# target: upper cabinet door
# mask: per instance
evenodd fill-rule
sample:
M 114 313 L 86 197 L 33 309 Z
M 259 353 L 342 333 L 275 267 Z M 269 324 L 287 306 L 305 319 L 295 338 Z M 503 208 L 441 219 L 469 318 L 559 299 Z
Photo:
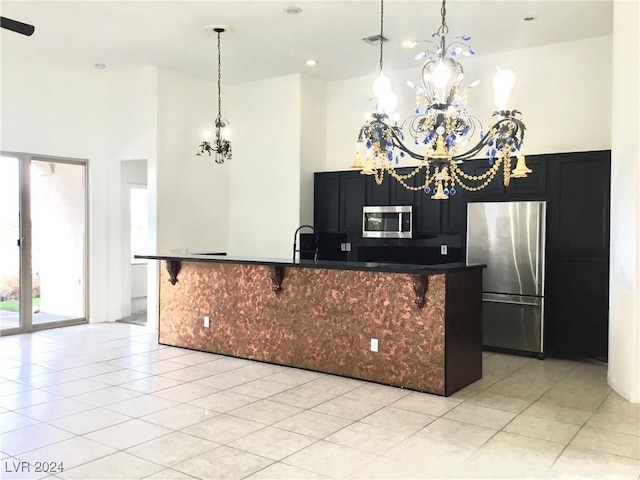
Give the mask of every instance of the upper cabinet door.
M 389 177 L 390 189 L 390 197 L 389 199 L 390 205 L 406 206 L 415 204 L 416 200 L 416 193 L 420 193 L 406 188 L 399 182 L 392 177 Z M 419 178 L 420 174 L 417 174 L 405 181 L 408 185 L 413 187 L 417 185 L 420 180 Z M 399 175 L 404 175 L 408 174 L 414 170 L 413 168 L 402 168 L 397 171 Z
M 455 195 L 450 195 L 448 200 L 443 200 L 441 212 L 442 217 L 441 222 L 441 232 L 447 234 L 465 234 L 467 227 L 467 196 L 468 192 L 462 188 L 458 186 Z
M 552 218 L 552 242 L 557 252 L 601 254 L 608 253 L 609 247 L 610 164 L 610 152 L 586 152 L 558 155 L 550 165 L 555 207 Z
M 365 200 L 365 204 L 371 206 L 385 206 L 390 205 L 389 200 L 389 194 L 390 184 L 393 180 L 389 178 L 389 176 L 385 174 L 384 180 L 380 186 L 376 183 L 374 175 L 364 175 L 366 187 Z
M 362 232 L 362 208 L 365 203 L 365 189 L 366 175 L 361 175 L 359 171 L 342 173 L 340 185 L 340 232 L 351 233 Z
M 492 181 L 484 188 L 476 192 L 469 192 L 469 196 L 490 196 L 503 195 L 505 192 L 505 187 L 503 181 L 503 168 L 501 166 Z M 478 176 L 483 174 L 491 168 L 487 160 L 470 160 L 463 163 L 462 169 L 471 175 Z M 475 184 L 469 186 L 477 186 L 484 183 L 484 179 L 483 181 L 476 181 Z M 465 180 L 466 183 L 472 184 L 473 182 Z M 460 190 L 463 187 L 456 187 L 456 190 Z
M 414 221 L 416 225 L 414 228 L 418 233 L 420 235 L 436 235 L 441 233 L 441 218 L 442 200 L 435 200 L 431 199 L 432 193 L 427 194 L 423 191 L 419 191 L 417 194 L 417 212 L 414 212 Z
M 544 194 L 546 191 L 546 172 L 547 160 L 542 156 L 531 156 L 526 159 L 527 166 L 533 171 L 524 178 L 512 178 L 509 185 L 506 190 L 507 195 L 534 194 Z M 513 162 L 513 168 L 515 168 L 515 162 Z
M 314 176 L 314 227 L 322 232 L 338 232 L 340 227 L 340 213 L 339 209 L 340 189 L 340 173 L 316 173 Z

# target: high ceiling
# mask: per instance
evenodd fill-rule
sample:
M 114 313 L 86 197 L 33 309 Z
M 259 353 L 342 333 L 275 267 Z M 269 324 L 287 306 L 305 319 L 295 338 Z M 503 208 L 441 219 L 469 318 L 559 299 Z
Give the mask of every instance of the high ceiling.
M 222 34 L 223 83 L 232 84 L 301 72 L 326 81 L 330 81 L 371 74 L 378 69 L 378 48 L 361 41 L 363 37 L 379 33 L 379 0 L 344 1 L 296 0 L 285 1 L 132 1 L 3 1 L 1 5 L 1 15 L 36 25 L 35 35 L 28 37 L 1 30 L 2 54 L 92 67 L 97 63 L 107 64 L 107 68 L 154 65 L 196 76 L 211 79 L 216 77 L 216 38 L 205 32 L 205 25 L 224 24 L 232 29 L 231 34 Z M 447 4 L 447 22 L 451 35 L 470 34 L 478 55 L 611 34 L 612 28 L 612 1 L 465 1 L 450 0 Z M 414 52 L 399 46 L 403 39 L 427 39 L 440 25 L 440 2 L 432 0 L 413 1 L 387 0 L 385 4 L 385 36 L 391 40 L 385 47 L 385 70 L 415 67 Z M 298 6 L 303 11 L 296 15 L 286 14 L 285 7 Z M 318 63 L 314 68 L 304 65 L 307 58 L 315 58 Z M 536 20 L 526 22 L 522 19 L 531 16 Z

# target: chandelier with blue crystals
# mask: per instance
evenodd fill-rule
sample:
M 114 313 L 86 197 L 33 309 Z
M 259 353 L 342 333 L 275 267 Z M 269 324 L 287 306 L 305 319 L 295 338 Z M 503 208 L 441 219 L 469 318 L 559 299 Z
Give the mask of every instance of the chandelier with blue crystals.
M 504 186 L 509 186 L 510 178 L 525 178 L 531 171 L 526 165 L 523 147 L 525 128 L 520 111 L 507 109 L 507 102 L 516 79 L 513 71 L 499 69 L 493 78 L 494 100 L 497 110 L 493 112 L 487 130 L 483 132 L 478 119 L 471 115 L 467 107 L 467 91 L 479 82 L 463 87 L 464 76 L 459 57 L 475 55 L 469 34 L 447 40 L 448 28 L 446 22 L 446 0 L 443 0 L 441 10 L 442 24 L 430 40 L 418 42 L 405 42 L 404 45 L 412 48 L 423 42 L 428 47 L 415 58 L 423 61 L 421 87 L 407 82 L 416 92 L 415 112 L 401 123 L 395 109 L 398 99 L 391 90 L 391 84 L 382 72 L 382 44 L 380 56 L 380 75 L 374 83 L 374 94 L 377 100 L 376 112 L 365 115 L 365 122 L 358 135 L 356 156 L 352 168 L 360 168 L 362 174 L 373 175 L 378 186 L 383 183 L 386 172 L 407 189 L 417 191 L 422 190 L 433 199 L 445 200 L 457 193 L 458 186 L 470 191 L 478 191 L 486 187 L 502 169 Z M 488 159 L 488 169 L 481 174 L 472 176 L 460 167 L 464 160 L 474 158 L 483 151 Z M 401 158 L 408 157 L 418 161 L 418 165 L 405 175 L 395 171 Z M 362 146 L 366 147 L 363 164 L 361 153 Z M 383 8 L 381 8 L 381 38 L 383 21 Z M 514 169 L 511 164 L 513 158 L 518 158 Z M 478 141 L 473 144 L 474 136 Z

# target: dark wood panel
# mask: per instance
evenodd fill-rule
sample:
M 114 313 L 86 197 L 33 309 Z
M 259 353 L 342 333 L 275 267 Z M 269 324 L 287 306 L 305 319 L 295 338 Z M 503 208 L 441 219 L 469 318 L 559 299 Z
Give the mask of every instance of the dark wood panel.
M 546 337 L 552 354 L 561 355 L 606 358 L 608 350 L 608 259 L 592 260 L 576 257 L 553 257 L 547 269 L 549 275 L 547 293 L 547 298 L 550 316 L 547 325 L 550 334 Z
M 390 205 L 415 205 L 416 201 L 416 193 L 420 193 L 406 188 L 394 178 L 390 177 L 389 180 L 390 184 L 389 199 Z M 405 182 L 410 186 L 415 187 L 417 184 L 419 174 L 416 174 Z M 411 168 L 402 168 L 398 170 L 398 174 L 405 175 L 410 173 L 415 169 Z
M 339 216 L 340 184 L 340 173 L 316 173 L 314 176 L 314 226 L 318 231 L 333 232 L 338 232 L 340 228 Z
M 554 237 L 554 248 L 559 252 L 591 252 L 596 254 L 608 251 L 609 241 L 609 208 L 610 164 L 608 158 L 587 153 L 561 157 L 554 164 L 554 175 L 557 212 L 553 225 Z
M 443 202 L 441 213 L 442 214 L 441 227 L 442 233 L 449 234 L 457 233 L 466 235 L 467 225 L 467 204 L 468 196 L 466 191 L 459 187 L 456 189 L 457 193 L 452 196 L 450 195 L 448 200 L 444 201 Z
M 464 272 L 458 272 L 446 275 L 446 287 L 445 334 L 445 394 L 447 395 L 482 377 L 482 298 L 481 294 L 482 286 L 482 270 Z M 456 301 L 463 298 L 465 301 Z
M 417 211 L 414 215 L 414 228 L 419 235 L 438 235 L 441 231 L 441 216 L 442 202 L 444 201 L 431 199 L 432 192 L 428 194 L 423 191 L 419 191 L 417 194 Z
M 501 168 L 490 183 L 483 189 L 477 192 L 469 192 L 471 196 L 502 196 L 505 192 L 505 188 L 502 177 L 502 168 Z M 487 160 L 471 160 L 464 163 L 462 167 L 465 172 L 475 176 L 481 175 L 491 168 Z M 478 182 L 474 182 L 476 186 L 483 182 Z
M 365 203 L 365 188 L 366 176 L 362 175 L 358 172 L 349 172 L 343 173 L 340 182 L 340 231 L 353 233 L 362 231 L 362 208 Z
M 389 198 L 390 184 L 395 181 L 386 175 L 381 185 L 376 184 L 375 175 L 367 175 L 365 182 L 365 205 L 378 206 L 385 206 L 390 205 Z
M 547 177 L 546 173 L 547 161 L 546 156 L 530 156 L 526 158 L 527 166 L 533 171 L 524 178 L 512 178 L 509 185 L 506 190 L 507 196 L 511 195 L 528 194 L 544 194 L 546 191 L 546 181 Z M 513 168 L 515 168 L 515 162 L 513 162 Z

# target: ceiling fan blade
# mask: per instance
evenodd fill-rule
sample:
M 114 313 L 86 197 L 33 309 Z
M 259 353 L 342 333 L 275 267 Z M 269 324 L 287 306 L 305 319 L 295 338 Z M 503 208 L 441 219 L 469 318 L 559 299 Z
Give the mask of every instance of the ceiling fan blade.
M 4 17 L 0 17 L 0 27 L 28 36 L 30 36 L 34 33 L 35 27 L 31 25 Z

